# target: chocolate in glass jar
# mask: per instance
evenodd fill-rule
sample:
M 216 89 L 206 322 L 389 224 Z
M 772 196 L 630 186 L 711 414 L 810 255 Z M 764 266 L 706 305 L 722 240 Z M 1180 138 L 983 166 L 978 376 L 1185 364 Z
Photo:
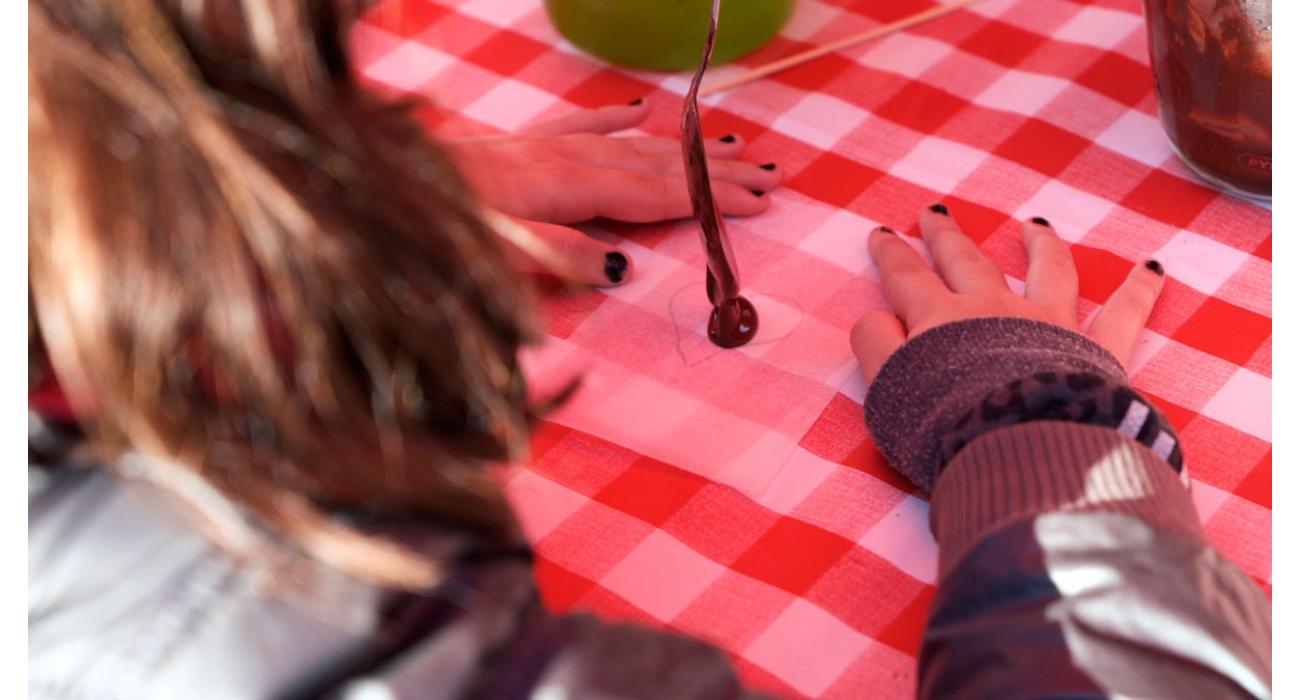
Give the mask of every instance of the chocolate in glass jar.
M 1271 201 L 1271 0 L 1145 0 L 1151 57 L 1163 126 L 1175 150 L 1195 172 L 1225 190 L 1259 202 Z

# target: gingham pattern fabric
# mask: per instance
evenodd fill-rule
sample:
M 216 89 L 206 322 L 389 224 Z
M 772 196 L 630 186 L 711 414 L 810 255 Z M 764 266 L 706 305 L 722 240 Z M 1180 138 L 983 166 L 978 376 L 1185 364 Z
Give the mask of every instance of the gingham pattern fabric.
M 918 209 L 941 199 L 1017 286 L 1026 269 L 1019 220 L 1039 214 L 1050 219 L 1081 265 L 1082 317 L 1090 316 L 1137 262 L 1156 256 L 1168 270 L 1168 285 L 1137 351 L 1132 378 L 1180 430 L 1197 505 L 1211 540 L 1270 593 L 1271 213 L 1201 185 L 1171 152 L 1158 123 L 1139 0 L 989 0 L 966 11 L 704 100 L 705 135 L 741 134 L 755 162 L 778 161 L 789 177 L 766 214 L 729 223 L 742 282 L 763 313 L 759 340 L 738 351 L 719 351 L 704 338 L 704 258 L 694 224 L 588 226 L 620 244 L 635 259 L 636 278 L 615 290 L 554 296 L 543 302 L 551 337 L 527 362 L 537 383 L 559 382 L 581 371 L 586 381 L 575 399 L 537 432 L 533 464 L 510 472 L 508 490 L 539 553 L 538 576 L 545 601 L 556 610 L 583 609 L 704 637 L 729 652 L 748 684 L 784 695 L 832 698 L 906 697 L 915 689 L 915 657 L 935 583 L 936 549 L 926 524 L 927 502 L 883 463 L 862 422 L 863 381 L 856 373 L 846 334 L 864 309 L 885 306 L 864 238 L 880 222 L 914 236 Z M 510 131 L 539 118 L 645 97 L 654 106 L 647 133 L 674 135 L 687 77 L 616 69 L 582 54 L 557 36 L 539 2 L 524 0 L 390 0 L 374 9 L 354 34 L 363 77 L 379 89 L 433 98 L 459 121 L 441 123 L 450 131 Z M 929 6 L 922 0 L 798 0 L 794 18 L 774 42 L 716 77 L 899 18 Z

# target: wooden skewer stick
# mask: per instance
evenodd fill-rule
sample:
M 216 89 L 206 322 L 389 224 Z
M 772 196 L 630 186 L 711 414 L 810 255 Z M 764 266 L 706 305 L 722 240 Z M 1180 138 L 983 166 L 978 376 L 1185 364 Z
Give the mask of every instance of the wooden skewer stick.
M 777 60 L 728 79 L 721 80 L 705 87 L 698 92 L 701 97 L 717 93 L 779 72 L 822 56 L 842 50 L 851 46 L 888 35 L 946 15 L 976 3 L 981 0 L 957 0 L 951 3 L 937 6 L 891 23 L 817 47 Z

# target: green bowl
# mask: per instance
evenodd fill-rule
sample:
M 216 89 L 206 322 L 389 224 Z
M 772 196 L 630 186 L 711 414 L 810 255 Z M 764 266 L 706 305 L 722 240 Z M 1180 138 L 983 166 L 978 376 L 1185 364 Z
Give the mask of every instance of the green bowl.
M 581 49 L 613 63 L 636 68 L 666 71 L 693 70 L 698 64 L 706 35 L 712 0 L 544 0 L 549 17 L 559 33 Z M 789 19 L 795 0 L 724 0 L 721 7 L 718 35 L 711 65 L 720 65 L 757 49 L 773 37 Z

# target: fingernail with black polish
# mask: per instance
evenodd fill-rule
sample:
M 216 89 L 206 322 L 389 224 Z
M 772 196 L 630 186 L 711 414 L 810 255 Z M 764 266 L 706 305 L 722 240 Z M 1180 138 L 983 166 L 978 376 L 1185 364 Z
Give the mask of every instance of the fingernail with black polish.
M 936 203 L 929 207 L 929 210 L 940 215 L 949 216 L 949 211 L 946 206 L 941 203 Z
M 616 284 L 621 282 L 624 278 L 627 272 L 629 264 L 626 256 L 619 252 L 608 252 L 605 257 L 605 264 L 604 271 L 605 275 L 611 282 Z
M 767 163 L 759 165 L 760 168 L 769 171 L 774 171 L 777 167 L 776 163 L 772 162 L 773 163 Z
M 720 138 L 719 140 L 724 143 L 732 143 L 736 142 L 737 138 L 734 134 L 729 134 L 725 136 Z
M 644 98 L 638 98 L 628 103 L 628 106 L 639 106 L 644 102 Z
M 1031 222 L 1037 225 L 1045 227 L 1050 227 L 1051 225 L 1049 221 L 1042 217 L 1036 217 L 1031 218 Z
M 1164 267 L 1157 261 L 1153 259 L 1145 262 L 1145 267 L 1149 270 L 1160 276 L 1164 276 Z
M 751 192 L 754 196 L 759 197 L 763 196 L 766 192 L 764 190 L 756 189 L 752 189 Z

